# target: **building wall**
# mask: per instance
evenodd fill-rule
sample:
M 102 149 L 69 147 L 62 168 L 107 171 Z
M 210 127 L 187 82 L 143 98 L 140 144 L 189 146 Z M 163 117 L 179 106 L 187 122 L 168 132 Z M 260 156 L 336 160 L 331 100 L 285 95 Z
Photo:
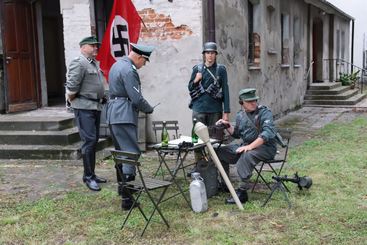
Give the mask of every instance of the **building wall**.
M 92 21 L 94 18 L 94 14 L 93 5 L 89 2 L 93 0 L 60 0 L 60 8 L 63 19 L 64 33 L 65 62 L 67 68 L 73 58 L 77 57 L 80 54 L 79 43 L 82 38 L 92 35 L 95 25 Z
M 151 120 L 178 120 L 181 134 L 186 135 L 190 134 L 192 125 L 191 118 L 191 111 L 188 107 L 189 100 L 189 96 L 187 88 L 193 66 L 202 60 L 201 54 L 203 41 L 202 12 L 202 1 L 198 0 L 175 1 L 159 0 L 152 1 L 140 0 L 132 0 L 149 31 L 142 30 L 139 43 L 154 45 L 157 49 L 152 53 L 149 64 L 139 70 L 140 78 L 142 82 L 142 91 L 145 98 L 153 105 L 160 103 L 155 109 L 154 113 L 148 116 L 147 125 L 147 129 L 150 129 Z M 153 137 L 152 131 L 148 130 L 148 141 L 152 141 Z
M 260 98 L 260 103 L 269 106 L 272 110 L 274 114 L 280 114 L 301 105 L 308 84 L 302 79 L 306 68 L 307 42 L 307 5 L 300 1 L 276 1 L 272 0 L 264 1 L 252 1 L 256 10 L 254 13 L 254 31 L 259 35 L 260 49 L 260 54 L 259 63 L 255 62 L 255 65 L 248 64 L 248 46 L 249 42 L 248 31 L 248 8 L 247 1 L 234 0 L 216 1 L 216 35 L 220 50 L 219 61 L 225 64 L 228 72 L 230 87 L 232 119 L 236 111 L 240 109 L 237 99 L 239 89 L 247 87 L 252 87 L 257 88 Z M 280 31 L 281 27 L 280 20 L 281 13 L 289 15 L 289 50 L 288 65 L 281 65 L 281 38 Z M 293 20 L 296 15 L 299 18 L 301 29 L 299 48 L 300 63 L 295 66 L 293 59 Z

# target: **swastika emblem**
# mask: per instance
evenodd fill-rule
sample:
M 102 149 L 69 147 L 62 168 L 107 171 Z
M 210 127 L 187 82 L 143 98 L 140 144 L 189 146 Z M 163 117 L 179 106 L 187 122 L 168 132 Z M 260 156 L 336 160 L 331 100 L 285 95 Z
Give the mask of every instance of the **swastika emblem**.
M 111 26 L 110 37 L 111 56 L 116 60 L 120 59 L 124 56 L 128 54 L 129 50 L 129 40 L 128 29 L 128 25 L 127 21 L 120 16 L 116 15 Z

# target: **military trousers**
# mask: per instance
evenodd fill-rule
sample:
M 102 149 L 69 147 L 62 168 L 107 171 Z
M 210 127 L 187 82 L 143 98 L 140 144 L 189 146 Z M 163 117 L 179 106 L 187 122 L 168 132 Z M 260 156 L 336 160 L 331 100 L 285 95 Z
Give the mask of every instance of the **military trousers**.
M 250 151 L 244 152 L 240 154 L 236 153 L 236 150 L 243 145 L 239 144 L 229 144 L 231 145 L 224 146 L 217 149 L 217 155 L 221 162 L 224 169 L 229 173 L 229 164 L 236 164 L 237 172 L 239 176 L 243 182 L 248 182 L 252 175 L 252 173 L 255 167 L 260 161 L 269 160 L 273 159 L 276 153 L 276 148 L 271 146 L 266 145 L 262 145 Z
M 141 154 L 140 149 L 138 143 L 138 131 L 137 127 L 133 124 L 110 124 L 109 127 L 115 148 L 117 150 L 126 151 Z M 123 165 L 122 169 L 122 173 L 126 175 L 135 175 L 136 173 L 136 169 L 134 166 L 128 165 Z
M 90 177 L 94 175 L 95 162 L 96 146 L 98 142 L 99 138 L 100 122 L 100 118 L 101 112 L 96 110 L 74 109 L 75 120 L 78 128 L 80 137 L 82 141 L 81 152 L 83 157 L 84 171 L 84 177 Z

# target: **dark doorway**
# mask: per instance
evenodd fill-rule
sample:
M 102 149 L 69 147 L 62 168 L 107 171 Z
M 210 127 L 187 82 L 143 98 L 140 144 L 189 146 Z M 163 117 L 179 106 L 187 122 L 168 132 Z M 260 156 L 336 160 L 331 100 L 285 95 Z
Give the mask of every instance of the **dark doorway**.
M 312 78 L 313 82 L 323 82 L 323 76 L 322 78 L 323 70 L 323 23 L 321 19 L 317 18 L 313 21 L 312 42 L 312 57 L 314 62 L 312 68 Z
M 62 16 L 60 12 L 60 6 L 59 1 L 42 1 L 42 13 L 43 29 L 45 70 L 47 85 L 48 105 L 50 106 L 57 105 L 64 102 L 64 85 L 66 78 L 66 72 L 64 52 L 63 27 L 63 21 Z
M 37 57 L 37 53 L 35 19 L 35 10 L 32 2 L 25 0 L 3 0 L 1 6 L 3 9 L 2 15 L 4 44 L 5 72 L 6 112 L 15 112 L 36 109 L 39 105 L 39 96 L 38 89 L 39 81 Z

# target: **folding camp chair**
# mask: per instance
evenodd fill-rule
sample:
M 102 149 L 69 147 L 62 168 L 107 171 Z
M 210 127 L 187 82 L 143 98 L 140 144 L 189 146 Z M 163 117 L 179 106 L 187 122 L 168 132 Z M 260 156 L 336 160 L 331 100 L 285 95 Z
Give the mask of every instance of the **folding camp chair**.
M 124 189 L 126 189 L 133 200 L 133 204 L 128 213 L 122 225 L 121 230 L 124 227 L 134 208 L 136 206 L 144 218 L 146 222 L 145 226 L 141 234 L 142 237 L 145 231 L 152 219 L 156 211 L 157 211 L 160 216 L 168 229 L 169 225 L 160 208 L 159 207 L 169 186 L 173 183 L 171 182 L 157 179 L 149 178 L 144 177 L 141 170 L 141 165 L 139 161 L 140 154 L 129 152 L 114 150 L 111 151 L 115 165 L 121 164 L 125 164 L 134 165 L 137 170 L 138 176 L 135 180 L 122 183 Z M 150 215 L 146 215 L 138 201 L 143 193 L 147 195 L 153 205 L 153 209 Z M 116 167 L 121 178 L 124 178 L 120 168 Z M 161 192 L 155 191 L 161 188 Z M 153 189 L 155 195 L 153 195 Z
M 287 128 L 285 129 L 279 129 L 278 131 L 279 133 L 282 137 L 284 141 L 284 145 L 280 145 L 283 149 L 277 154 L 276 155 L 274 159 L 266 161 L 261 162 L 256 165 L 255 170 L 257 174 L 255 181 L 255 182 L 252 188 L 252 192 L 254 191 L 255 187 L 259 182 L 259 179 L 261 179 L 271 191 L 272 189 L 271 185 L 270 187 L 270 182 L 269 182 L 264 178 L 263 173 L 268 172 L 274 174 L 275 176 L 279 176 L 287 160 L 287 157 L 289 144 L 291 137 L 291 130 Z M 282 184 L 287 191 L 289 191 L 288 189 L 282 181 Z

